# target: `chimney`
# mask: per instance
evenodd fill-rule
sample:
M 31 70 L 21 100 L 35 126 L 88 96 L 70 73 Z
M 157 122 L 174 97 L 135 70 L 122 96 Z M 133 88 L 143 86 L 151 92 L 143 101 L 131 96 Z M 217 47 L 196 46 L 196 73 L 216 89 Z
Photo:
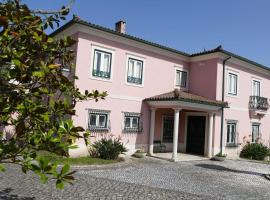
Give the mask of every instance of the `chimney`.
M 125 34 L 126 32 L 126 22 L 122 20 L 118 21 L 115 25 L 115 30 L 116 32 Z

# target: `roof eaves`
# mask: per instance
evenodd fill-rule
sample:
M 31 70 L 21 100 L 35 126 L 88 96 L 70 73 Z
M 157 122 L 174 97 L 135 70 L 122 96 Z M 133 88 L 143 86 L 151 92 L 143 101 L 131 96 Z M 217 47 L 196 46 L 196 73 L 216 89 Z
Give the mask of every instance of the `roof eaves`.
M 181 98 L 174 98 L 170 97 L 164 98 L 157 98 L 159 97 L 155 98 L 154 97 L 152 98 L 147 98 L 143 100 L 146 101 L 181 101 L 193 103 L 197 103 L 207 105 L 222 107 L 228 107 L 227 102 L 223 102 L 222 104 L 222 102 L 218 103 L 213 102 L 209 102 L 201 100 L 190 99 L 179 97 Z
M 168 51 L 172 52 L 173 53 L 180 54 L 183 56 L 189 57 L 190 55 L 190 54 L 174 49 L 169 47 L 152 42 L 127 34 L 119 33 L 111 29 L 101 26 L 91 23 L 85 21 L 78 18 L 79 17 L 74 17 L 74 18 L 65 24 L 55 31 L 50 34 L 50 36 L 53 36 L 69 27 L 73 24 L 77 23 L 83 25 L 109 33 L 119 36 L 136 41 L 142 43 L 155 47 Z

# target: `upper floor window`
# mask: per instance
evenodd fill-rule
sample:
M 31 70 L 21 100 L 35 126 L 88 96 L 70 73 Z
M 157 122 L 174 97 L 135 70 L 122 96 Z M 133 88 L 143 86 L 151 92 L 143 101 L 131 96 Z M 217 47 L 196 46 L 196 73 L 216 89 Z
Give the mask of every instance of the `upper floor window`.
M 124 115 L 124 132 L 140 132 L 142 131 L 141 122 L 141 118 L 140 113 L 133 113 L 125 112 Z
M 89 130 L 94 131 L 104 130 L 108 130 L 109 129 L 108 127 L 109 115 L 109 111 L 99 110 L 89 110 L 89 115 L 88 126 Z
M 260 81 L 254 80 L 252 82 L 252 95 L 255 96 L 260 96 L 261 94 L 260 95 L 261 91 L 261 86 Z
M 258 123 L 252 123 L 252 139 L 251 137 L 252 141 L 253 142 L 257 142 L 258 138 L 259 140 L 260 132 L 260 124 Z
M 237 90 L 238 84 L 238 75 L 230 72 L 228 74 L 228 84 L 227 86 L 228 90 L 228 94 L 231 95 L 236 96 L 238 92 L 238 88 Z
M 181 88 L 186 88 L 187 86 L 187 72 L 185 71 L 180 70 L 176 70 L 176 86 L 183 87 Z
M 138 85 L 142 85 L 143 73 L 143 61 L 141 60 L 136 59 L 129 57 L 128 60 L 127 78 L 127 83 L 137 84 Z
M 235 145 L 236 143 L 236 129 L 237 123 L 234 121 L 228 121 L 227 124 L 227 145 Z
M 94 56 L 93 60 L 94 60 L 93 64 L 92 75 L 94 77 L 98 77 L 106 79 L 110 79 L 111 77 L 111 69 L 112 53 L 97 49 L 95 49 L 94 52 Z

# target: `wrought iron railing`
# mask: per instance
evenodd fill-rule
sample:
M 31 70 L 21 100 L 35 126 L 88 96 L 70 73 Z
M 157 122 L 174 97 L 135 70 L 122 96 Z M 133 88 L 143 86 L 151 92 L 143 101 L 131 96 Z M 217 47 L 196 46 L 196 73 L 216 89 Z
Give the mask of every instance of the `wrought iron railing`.
M 268 110 L 269 106 L 268 99 L 264 97 L 256 96 L 250 96 L 249 104 L 249 108 L 251 109 L 258 110 L 262 110 L 264 111 Z
M 127 78 L 127 82 L 132 83 L 138 84 L 142 84 L 142 79 L 141 78 L 131 77 L 133 76 L 128 76 Z
M 110 77 L 110 72 L 108 72 L 97 70 L 94 69 L 92 73 L 92 75 L 98 77 L 105 78 L 109 79 Z

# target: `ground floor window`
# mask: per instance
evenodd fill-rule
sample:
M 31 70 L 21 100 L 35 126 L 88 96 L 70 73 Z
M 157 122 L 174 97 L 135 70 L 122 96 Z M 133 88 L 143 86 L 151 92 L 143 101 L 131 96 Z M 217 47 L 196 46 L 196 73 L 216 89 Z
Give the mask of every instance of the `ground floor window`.
M 258 123 L 252 123 L 252 142 L 256 142 L 260 135 L 260 124 Z
M 172 116 L 163 116 L 163 134 L 162 141 L 165 142 L 173 142 L 173 137 L 174 121 L 174 117 Z
M 109 128 L 108 124 L 109 120 L 109 111 L 101 110 L 96 110 L 92 109 L 88 111 L 89 115 L 88 125 L 88 129 L 92 131 L 104 130 L 108 130 Z
M 237 125 L 236 121 L 228 121 L 227 124 L 227 145 L 236 145 L 236 129 Z
M 142 130 L 141 114 L 140 113 L 124 112 L 124 122 L 123 131 L 126 132 L 141 132 Z

